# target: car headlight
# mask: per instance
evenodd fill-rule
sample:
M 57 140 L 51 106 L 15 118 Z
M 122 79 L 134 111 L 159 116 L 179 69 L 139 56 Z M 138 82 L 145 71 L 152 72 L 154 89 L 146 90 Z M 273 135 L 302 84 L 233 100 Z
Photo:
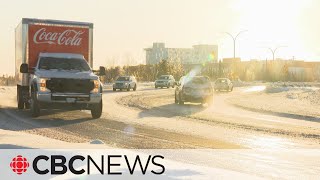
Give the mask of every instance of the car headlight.
M 93 91 L 92 89 L 91 93 L 98 93 L 99 91 L 100 86 L 100 82 L 97 80 L 93 80 L 94 86 Z
M 51 79 L 47 78 L 40 78 L 39 81 L 39 85 L 40 89 L 39 87 L 40 92 L 49 92 L 50 90 L 46 88 L 46 81 Z

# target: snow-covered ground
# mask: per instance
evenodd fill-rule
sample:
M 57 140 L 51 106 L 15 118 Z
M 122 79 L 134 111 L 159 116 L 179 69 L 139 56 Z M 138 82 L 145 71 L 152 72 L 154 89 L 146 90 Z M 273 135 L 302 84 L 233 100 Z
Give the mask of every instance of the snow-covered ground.
M 269 83 L 264 85 L 254 86 L 253 87 L 244 89 L 242 94 L 238 96 L 228 99 L 229 102 L 240 107 L 246 108 L 252 110 L 267 112 L 271 112 L 289 116 L 292 115 L 309 117 L 320 118 L 320 113 L 319 109 L 320 103 L 320 84 L 314 83 L 303 83 L 281 82 L 276 83 Z

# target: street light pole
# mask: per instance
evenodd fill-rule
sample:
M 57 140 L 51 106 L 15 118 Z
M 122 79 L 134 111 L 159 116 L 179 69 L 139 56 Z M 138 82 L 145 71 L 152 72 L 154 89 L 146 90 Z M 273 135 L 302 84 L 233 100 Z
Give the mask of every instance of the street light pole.
M 236 57 L 236 41 L 238 37 L 241 33 L 245 32 L 248 30 L 244 30 L 242 31 L 241 31 L 235 36 L 234 37 L 231 33 L 225 32 L 227 34 L 233 39 L 233 44 L 234 54 L 233 52 L 234 56 L 234 60 Z
M 271 52 L 273 56 L 273 62 L 275 59 L 275 54 L 278 49 L 282 47 L 287 47 L 285 46 L 280 46 L 278 47 L 274 48 L 276 49 L 268 48 Z

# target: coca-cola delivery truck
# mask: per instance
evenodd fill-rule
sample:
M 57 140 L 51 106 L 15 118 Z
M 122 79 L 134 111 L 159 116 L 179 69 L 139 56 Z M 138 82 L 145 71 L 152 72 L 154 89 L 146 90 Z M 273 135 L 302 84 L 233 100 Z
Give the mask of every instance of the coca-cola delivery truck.
M 30 108 L 32 116 L 36 117 L 40 115 L 40 110 L 50 108 L 63 108 L 67 107 L 91 110 L 92 118 L 100 118 L 102 111 L 102 85 L 97 75 L 93 73 L 92 67 L 93 63 L 93 24 L 91 23 L 51 20 L 29 19 L 23 18 L 21 22 L 15 29 L 15 55 L 16 71 L 15 75 L 18 81 L 17 86 L 17 103 L 19 109 Z M 99 72 L 94 70 L 102 76 L 105 73 L 104 68 L 101 67 Z

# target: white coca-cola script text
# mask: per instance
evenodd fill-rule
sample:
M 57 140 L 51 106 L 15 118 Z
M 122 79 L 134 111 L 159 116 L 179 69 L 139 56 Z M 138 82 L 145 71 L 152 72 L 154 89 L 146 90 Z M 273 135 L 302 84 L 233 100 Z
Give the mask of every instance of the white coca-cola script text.
M 34 43 L 39 44 L 54 44 L 70 46 L 80 46 L 81 44 L 82 39 L 81 36 L 84 32 L 85 31 L 67 30 L 66 30 L 62 32 L 47 32 L 46 28 L 41 28 L 35 33 L 33 39 Z

